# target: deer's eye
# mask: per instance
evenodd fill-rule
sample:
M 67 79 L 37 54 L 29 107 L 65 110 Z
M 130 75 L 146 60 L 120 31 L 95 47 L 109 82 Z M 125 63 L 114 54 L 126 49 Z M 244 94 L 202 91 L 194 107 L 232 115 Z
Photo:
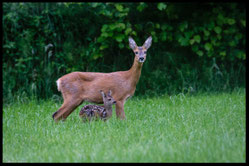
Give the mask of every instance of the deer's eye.
M 148 52 L 144 51 L 144 55 L 145 54 Z
M 137 50 L 135 53 L 136 54 L 138 54 Z

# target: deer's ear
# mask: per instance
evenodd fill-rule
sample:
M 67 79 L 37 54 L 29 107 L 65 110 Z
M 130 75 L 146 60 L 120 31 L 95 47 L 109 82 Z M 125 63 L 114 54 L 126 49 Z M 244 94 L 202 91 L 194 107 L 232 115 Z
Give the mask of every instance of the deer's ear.
M 108 96 L 111 96 L 112 92 L 110 89 L 108 92 Z
M 100 92 L 103 98 L 107 97 L 106 96 L 105 94 L 101 89 Z
M 150 38 L 149 36 L 143 45 L 144 48 L 146 49 L 150 48 L 152 41 L 152 37 L 150 35 Z
M 130 37 L 129 38 L 129 45 L 132 50 L 133 50 L 138 47 L 137 46 L 137 45 L 135 41 Z

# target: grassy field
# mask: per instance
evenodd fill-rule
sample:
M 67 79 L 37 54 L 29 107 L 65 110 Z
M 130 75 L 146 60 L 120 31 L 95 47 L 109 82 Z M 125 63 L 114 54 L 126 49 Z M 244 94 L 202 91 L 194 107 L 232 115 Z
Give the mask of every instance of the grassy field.
M 246 113 L 245 102 L 245 89 L 240 89 L 230 93 L 204 94 L 198 94 L 193 96 L 181 94 L 170 96 L 165 96 L 146 98 L 142 98 L 134 97 L 127 101 L 125 107 L 125 111 L 127 119 L 123 121 L 116 119 L 115 112 L 112 119 L 106 122 L 99 121 L 90 123 L 82 123 L 78 116 L 81 106 L 71 114 L 65 122 L 54 123 L 52 119 L 52 113 L 60 107 L 61 102 L 52 100 L 39 102 L 32 100 L 23 102 L 20 100 L 11 104 L 4 104 L 3 109 L 3 162 L 245 162 L 245 153 L 246 149 L 245 138 L 246 133 L 245 130 Z

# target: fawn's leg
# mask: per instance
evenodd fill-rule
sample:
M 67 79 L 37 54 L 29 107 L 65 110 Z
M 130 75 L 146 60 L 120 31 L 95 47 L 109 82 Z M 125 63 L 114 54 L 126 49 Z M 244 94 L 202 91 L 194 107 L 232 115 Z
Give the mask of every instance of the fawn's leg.
M 74 100 L 69 100 L 71 101 L 65 100 L 64 101 L 64 102 L 62 106 L 52 115 L 53 118 L 56 122 L 60 120 L 64 120 L 79 106 L 83 101 L 80 99 L 76 99 Z
M 124 108 L 124 101 L 116 101 L 116 115 L 119 119 L 123 120 L 127 117 L 125 117 Z

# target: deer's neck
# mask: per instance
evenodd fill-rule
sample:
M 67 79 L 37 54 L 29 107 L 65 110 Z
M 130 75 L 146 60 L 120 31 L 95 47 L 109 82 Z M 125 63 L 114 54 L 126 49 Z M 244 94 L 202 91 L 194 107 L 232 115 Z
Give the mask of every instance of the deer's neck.
M 134 58 L 134 61 L 132 66 L 128 72 L 129 72 L 129 78 L 131 82 L 132 85 L 135 86 L 136 86 L 137 82 L 138 83 L 141 73 L 143 63 L 141 63 L 137 62 L 136 58 Z
M 112 105 L 104 105 L 105 109 L 108 111 L 112 111 Z
M 104 106 L 106 110 L 109 115 L 112 115 L 112 105 L 106 105 Z

